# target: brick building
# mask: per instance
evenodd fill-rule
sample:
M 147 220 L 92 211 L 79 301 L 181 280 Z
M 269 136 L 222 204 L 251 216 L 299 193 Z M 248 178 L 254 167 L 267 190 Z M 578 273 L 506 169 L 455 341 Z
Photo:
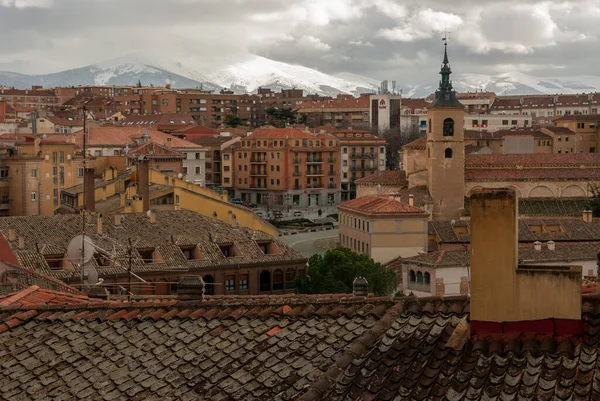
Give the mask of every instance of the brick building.
M 347 129 L 351 128 L 358 129 L 370 129 L 370 121 L 369 117 L 370 103 L 369 94 L 357 98 L 347 95 L 338 95 L 339 98 L 319 101 L 310 101 L 299 104 L 296 108 L 300 116 L 306 118 L 308 125 L 313 127 L 326 126 L 342 129 Z
M 232 189 L 236 197 L 241 198 L 245 203 L 279 205 L 283 207 L 313 207 L 339 203 L 340 175 L 339 141 L 335 136 L 325 133 L 314 134 L 291 128 L 262 128 L 256 130 L 250 135 L 241 139 L 232 150 L 223 152 L 223 168 L 231 169 L 231 183 L 223 182 L 223 186 Z

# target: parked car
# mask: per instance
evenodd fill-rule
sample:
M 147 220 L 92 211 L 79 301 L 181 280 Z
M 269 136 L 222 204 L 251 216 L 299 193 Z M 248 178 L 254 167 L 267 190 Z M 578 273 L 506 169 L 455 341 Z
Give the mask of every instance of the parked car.
M 230 204 L 231 203 L 238 205 L 242 205 L 244 202 L 243 203 L 242 199 L 238 198 L 231 198 L 230 200 Z

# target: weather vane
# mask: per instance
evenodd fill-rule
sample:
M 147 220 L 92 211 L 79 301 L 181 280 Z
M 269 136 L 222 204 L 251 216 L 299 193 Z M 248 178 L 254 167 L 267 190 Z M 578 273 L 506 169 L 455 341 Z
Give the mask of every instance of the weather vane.
M 442 40 L 446 46 L 447 44 L 448 35 L 450 32 L 445 29 L 444 31 L 444 35 L 442 39 Z

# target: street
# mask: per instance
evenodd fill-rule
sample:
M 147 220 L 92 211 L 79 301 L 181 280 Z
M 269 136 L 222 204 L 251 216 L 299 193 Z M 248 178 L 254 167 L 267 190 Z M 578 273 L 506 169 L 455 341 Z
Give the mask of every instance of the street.
M 329 230 L 291 235 L 279 237 L 283 242 L 305 255 L 305 256 L 309 257 L 317 253 L 322 255 L 329 249 L 336 247 L 338 244 L 339 232 L 337 228 L 333 230 Z

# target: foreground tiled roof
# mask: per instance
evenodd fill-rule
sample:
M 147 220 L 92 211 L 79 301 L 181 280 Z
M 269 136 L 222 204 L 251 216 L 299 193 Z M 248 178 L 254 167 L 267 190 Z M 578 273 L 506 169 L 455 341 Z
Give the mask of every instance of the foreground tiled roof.
M 162 132 L 157 130 L 144 128 L 139 126 L 129 127 L 124 127 L 107 126 L 103 127 L 90 127 L 88 136 L 86 137 L 87 145 L 91 147 L 96 146 L 125 147 L 126 144 L 133 145 L 137 145 L 136 139 L 140 138 L 145 134 L 150 135 L 152 141 L 162 145 L 166 145 L 168 137 L 171 139 L 172 147 L 176 149 L 180 148 L 185 149 L 193 148 L 194 149 L 201 148 L 201 146 Z M 79 145 L 83 145 L 83 131 L 79 131 L 75 133 L 75 142 Z
M 379 214 L 384 214 L 421 215 L 428 216 L 428 213 L 417 207 L 392 199 L 388 196 L 376 197 L 378 196 L 365 196 L 341 203 L 338 207 L 339 210 L 344 210 L 376 215 Z
M 485 400 L 532 399 L 595 400 L 600 392 L 600 371 L 595 368 L 600 361 L 598 351 L 600 320 L 597 296 L 584 296 L 582 305 L 586 335 L 582 338 L 541 337 L 528 332 L 502 338 L 468 338 L 466 332 L 456 329 L 471 308 L 467 297 L 417 299 L 413 298 L 354 298 L 347 296 L 317 296 L 209 298 L 204 302 L 160 301 L 82 303 L 21 308 L 0 307 L 0 395 L 4 399 L 159 400 L 395 400 Z M 461 341 L 448 342 L 455 332 Z
M 379 171 L 366 177 L 355 180 L 355 184 L 368 185 L 377 185 L 377 184 L 394 186 L 403 187 L 406 183 L 406 175 L 405 171 L 399 170 L 386 170 L 382 171 Z
M 572 180 L 587 181 L 591 179 L 595 180 L 600 179 L 600 168 L 585 169 L 577 167 L 578 168 L 536 168 L 522 169 L 508 168 L 504 169 L 492 168 L 465 169 L 465 181 L 475 181 L 479 182 L 486 181 L 525 181 L 536 180 L 545 181 Z M 467 157 L 476 155 L 468 153 Z
M 403 148 L 418 149 L 425 149 L 427 140 L 426 137 L 422 137 L 415 140 L 405 145 L 403 145 Z
M 519 206 L 518 208 L 520 217 L 578 217 L 582 216 L 582 211 L 591 209 L 590 198 L 578 197 L 572 198 L 567 197 L 563 198 L 518 198 Z M 465 197 L 465 216 L 470 216 L 470 198 Z
M 86 226 L 86 233 L 95 245 L 106 252 L 113 262 L 110 266 L 100 266 L 96 257 L 89 262 L 98 272 L 100 276 L 126 274 L 124 266 L 127 256 L 128 238 L 135 238 L 135 249 L 133 253 L 132 270 L 138 273 L 165 271 L 184 267 L 197 272 L 207 267 L 255 264 L 284 263 L 304 263 L 306 258 L 282 242 L 262 232 L 243 228 L 235 228 L 230 225 L 187 210 L 156 211 L 156 223 L 151 223 L 146 213 L 129 213 L 123 216 L 120 226 L 114 226 L 114 214 L 104 214 L 102 235 L 97 235 L 97 219 L 94 215 Z M 61 269 L 51 270 L 45 258 L 62 259 L 70 240 L 81 233 L 82 216 L 77 214 L 64 214 L 49 216 L 7 217 L 0 219 L 0 229 L 20 265 L 62 280 L 80 277 L 80 269 L 69 264 Z M 273 241 L 280 253 L 264 254 L 256 241 Z M 18 249 L 18 241 L 8 242 L 10 228 L 15 230 L 17 238 L 22 235 L 25 239 L 24 249 Z M 182 247 L 198 249 L 198 258 L 189 260 L 183 254 Z M 154 250 L 153 261 L 145 261 L 139 252 L 143 250 Z M 219 246 L 234 246 L 234 256 L 226 257 Z
M 35 270 L 10 264 L 5 262 L 1 262 L 3 269 L 2 273 L 0 275 L 0 282 L 3 288 L 4 293 L 17 291 L 34 285 L 40 288 L 47 290 L 59 291 L 72 294 L 79 295 L 80 291 L 68 285 L 61 281 Z
M 546 154 L 537 153 L 533 154 L 502 154 L 480 155 L 468 155 L 466 158 L 466 166 L 490 166 L 496 168 L 509 167 L 513 168 L 518 165 L 525 166 L 574 166 L 589 165 L 600 166 L 600 153 L 582 153 L 560 154 Z

